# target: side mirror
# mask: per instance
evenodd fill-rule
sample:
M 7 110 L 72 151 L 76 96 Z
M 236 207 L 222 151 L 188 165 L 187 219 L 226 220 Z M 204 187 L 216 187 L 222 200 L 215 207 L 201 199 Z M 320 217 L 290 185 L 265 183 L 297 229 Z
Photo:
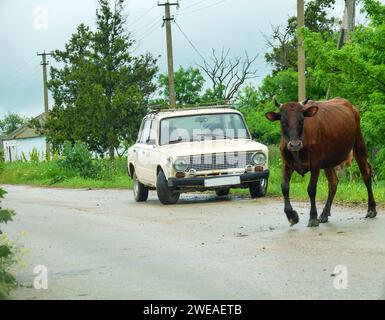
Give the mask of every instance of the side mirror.
M 251 133 L 251 136 L 253 140 L 257 140 L 259 137 L 259 133 L 255 131 Z

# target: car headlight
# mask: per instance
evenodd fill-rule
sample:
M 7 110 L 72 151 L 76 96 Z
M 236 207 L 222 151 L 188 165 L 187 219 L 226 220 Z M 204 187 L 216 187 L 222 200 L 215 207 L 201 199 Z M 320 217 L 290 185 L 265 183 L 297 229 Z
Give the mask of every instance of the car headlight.
M 259 153 L 254 153 L 251 158 L 251 163 L 254 165 L 264 165 L 266 162 L 266 157 L 264 153 L 258 152 Z
M 174 161 L 173 166 L 176 172 L 182 172 L 186 171 L 187 167 L 188 167 L 187 160 L 184 158 L 179 158 Z

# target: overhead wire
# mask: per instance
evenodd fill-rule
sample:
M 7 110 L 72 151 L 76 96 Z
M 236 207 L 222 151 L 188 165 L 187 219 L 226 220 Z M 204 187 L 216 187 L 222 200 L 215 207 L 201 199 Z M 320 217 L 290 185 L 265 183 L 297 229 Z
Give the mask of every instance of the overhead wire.
M 193 49 L 200 57 L 203 61 L 204 62 L 206 63 L 206 61 L 204 57 L 201 53 L 193 43 L 187 35 L 182 29 L 176 21 L 174 21 L 175 24 L 182 34 L 187 41 L 191 46 Z
M 210 5 L 206 6 L 200 8 L 185 12 L 183 11 L 179 14 L 182 15 L 183 15 L 192 13 L 201 11 L 218 5 L 227 1 L 228 0 L 222 0 L 220 1 L 219 1 Z

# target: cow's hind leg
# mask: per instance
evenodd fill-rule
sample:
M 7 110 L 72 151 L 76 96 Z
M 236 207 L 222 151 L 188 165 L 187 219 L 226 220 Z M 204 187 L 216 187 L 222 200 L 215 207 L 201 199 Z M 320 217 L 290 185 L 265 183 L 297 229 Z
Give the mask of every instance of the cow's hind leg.
M 290 186 L 290 182 L 293 171 L 293 169 L 284 164 L 283 166 L 282 179 L 281 187 L 283 196 L 284 196 L 284 211 L 291 226 L 299 222 L 299 217 L 297 212 L 293 210 L 289 197 Z
M 368 212 L 365 218 L 374 218 L 377 214 L 376 208 L 376 204 L 373 193 L 372 186 L 372 169 L 370 165 L 367 160 L 367 151 L 366 146 L 363 140 L 361 133 L 360 133 L 357 141 L 354 147 L 354 155 L 358 165 L 365 184 L 367 189 L 368 195 Z
M 328 197 L 325 206 L 322 213 L 319 218 L 319 223 L 324 223 L 328 222 L 328 218 L 330 215 L 331 208 L 337 189 L 338 183 L 339 181 L 336 173 L 334 168 L 327 168 L 329 169 L 324 169 L 325 176 L 327 177 L 328 183 L 328 190 L 329 188 Z
M 316 194 L 318 179 L 320 171 L 320 169 L 318 168 L 313 168 L 311 172 L 311 176 L 308 188 L 308 194 L 310 198 L 311 204 L 310 217 L 308 225 L 308 227 L 318 227 L 319 225 L 319 221 L 317 216 L 316 201 Z

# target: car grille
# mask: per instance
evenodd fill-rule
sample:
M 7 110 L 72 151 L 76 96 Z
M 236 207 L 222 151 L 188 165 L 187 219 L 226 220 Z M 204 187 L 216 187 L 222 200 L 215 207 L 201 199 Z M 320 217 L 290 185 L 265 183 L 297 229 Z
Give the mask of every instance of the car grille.
M 253 152 L 241 152 L 219 153 L 209 154 L 191 155 L 187 157 L 188 165 L 187 171 L 193 169 L 197 171 L 223 170 L 235 168 L 244 168 L 251 163 L 251 157 L 256 152 L 252 151 Z

